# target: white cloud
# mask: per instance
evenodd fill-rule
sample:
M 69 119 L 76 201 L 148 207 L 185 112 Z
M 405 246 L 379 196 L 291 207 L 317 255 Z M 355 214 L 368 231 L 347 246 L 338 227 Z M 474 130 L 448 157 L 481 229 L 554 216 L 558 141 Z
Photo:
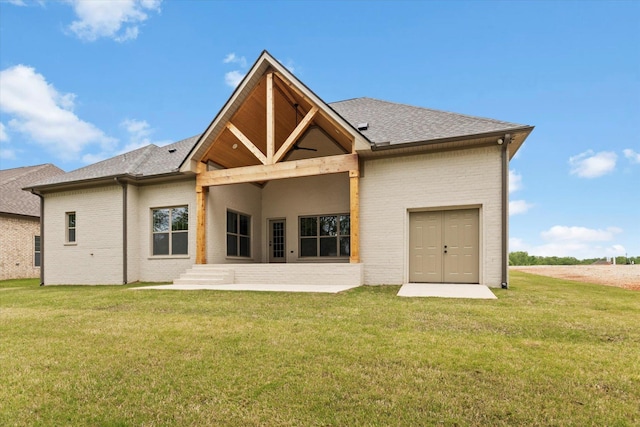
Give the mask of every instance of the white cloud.
M 509 215 L 514 215 L 526 213 L 532 206 L 534 205 L 529 203 L 524 200 L 515 200 L 509 202 Z
M 246 73 L 239 70 L 233 70 L 225 74 L 225 84 L 235 89 L 242 80 Z M 242 68 L 246 68 L 247 64 L 246 58 L 243 56 L 237 56 L 234 52 L 227 54 L 225 58 L 223 59 L 223 63 L 228 64 L 238 64 Z
M 247 66 L 247 62 L 245 57 L 243 56 L 239 57 L 234 53 L 230 53 L 223 59 L 223 63 L 235 63 L 240 65 L 240 67 L 244 68 Z
M 120 123 L 120 127 L 124 129 L 127 133 L 127 138 L 128 142 L 121 148 L 113 146 L 109 149 L 94 153 L 87 153 L 82 157 L 82 161 L 87 164 L 95 163 L 111 157 L 135 150 L 151 144 L 162 146 L 174 142 L 170 140 L 152 140 L 151 136 L 155 131 L 145 120 L 125 119 Z
M 4 2 L 17 6 L 26 6 L 26 2 L 25 4 L 24 0 L 0 0 L 0 3 Z
M 519 251 L 528 251 L 528 247 L 524 241 L 522 240 L 524 239 L 514 237 L 510 237 L 509 240 L 509 250 L 510 252 Z
M 640 153 L 633 151 L 635 150 L 629 149 L 624 149 L 623 152 L 626 158 L 630 160 L 632 163 L 636 163 L 640 164 Z
M 574 257 L 578 259 L 600 258 L 624 255 L 626 251 L 624 246 L 615 242 L 616 237 L 624 231 L 617 227 L 608 227 L 604 229 L 593 229 L 575 226 L 554 226 L 539 234 L 546 242 L 540 245 L 530 245 L 521 238 L 509 238 L 509 251 L 527 251 L 530 255 L 543 256 Z
M 105 151 L 116 144 L 117 140 L 107 136 L 102 131 L 92 124 L 81 120 L 73 111 L 75 95 L 71 93 L 64 94 L 57 91 L 53 85 L 48 83 L 43 75 L 36 72 L 34 68 L 22 64 L 0 71 L 0 109 L 12 117 L 7 126 L 13 131 L 22 133 L 32 142 L 41 146 L 63 160 L 70 160 L 79 158 L 82 151 L 93 146 L 98 146 Z
M 129 140 L 128 144 L 120 150 L 119 150 L 117 154 L 121 154 L 152 144 L 160 146 L 166 145 L 174 141 L 166 140 L 162 140 L 152 141 L 150 137 L 155 130 L 144 120 L 126 119 L 121 122 L 121 126 L 129 133 Z
M 229 72 L 225 74 L 225 83 L 229 86 L 233 88 L 237 87 L 244 77 L 245 74 L 240 72 L 240 71 L 235 70 Z
M 594 153 L 591 149 L 576 156 L 569 157 L 569 163 L 571 167 L 570 174 L 585 178 L 594 178 L 602 176 L 613 171 L 616 165 L 617 155 L 613 152 L 604 152 Z
M 509 193 L 511 193 L 519 190 L 522 189 L 522 176 L 519 174 L 514 170 L 510 169 L 509 172 Z
M 609 227 L 605 229 L 593 229 L 575 226 L 561 226 L 557 225 L 552 227 L 548 230 L 541 233 L 541 237 L 545 240 L 550 241 L 565 241 L 582 242 L 605 241 L 609 241 L 613 240 L 614 236 L 622 232 L 622 229 L 615 227 Z
M 0 122 L 0 142 L 10 141 L 8 140 L 10 139 L 6 131 L 6 129 L 4 124 Z
M 293 75 L 295 73 L 296 67 L 294 64 L 294 61 L 290 59 L 288 59 L 284 65 Z
M 66 0 L 73 8 L 78 18 L 69 25 L 69 29 L 79 38 L 86 41 L 94 41 L 102 37 L 110 38 L 116 41 L 121 42 L 137 38 L 139 31 L 139 25 L 148 19 L 147 12 L 160 12 L 160 7 L 162 0 L 128 0 L 106 1 L 84 0 Z
M 8 147 L 9 136 L 6 132 L 6 128 L 4 124 L 0 122 L 0 159 L 11 160 L 16 159 L 16 151 Z

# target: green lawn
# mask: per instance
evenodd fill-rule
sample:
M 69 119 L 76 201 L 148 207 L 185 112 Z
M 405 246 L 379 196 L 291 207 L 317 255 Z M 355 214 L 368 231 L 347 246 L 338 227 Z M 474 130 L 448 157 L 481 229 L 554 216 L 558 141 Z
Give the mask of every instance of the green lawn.
M 132 291 L 125 287 L 39 287 L 36 280 L 0 282 L 0 426 L 15 425 L 219 425 L 336 426 L 455 425 L 509 426 L 518 425 L 640 425 L 640 292 L 553 279 L 513 272 L 511 290 L 494 290 L 499 300 L 409 299 L 396 297 L 398 286 L 363 287 L 340 294 L 307 294 L 199 291 Z

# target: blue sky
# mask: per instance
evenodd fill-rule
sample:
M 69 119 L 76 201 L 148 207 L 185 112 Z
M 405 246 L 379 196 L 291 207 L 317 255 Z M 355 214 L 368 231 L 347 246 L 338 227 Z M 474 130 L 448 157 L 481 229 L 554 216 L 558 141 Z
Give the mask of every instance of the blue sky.
M 536 126 L 511 165 L 510 249 L 538 255 L 587 257 L 640 254 L 640 1 L 577 2 L 474 1 L 470 2 L 298 1 L 272 2 L 153 0 L 0 0 L 0 169 L 51 162 L 68 171 L 149 143 L 165 144 L 201 133 L 232 93 L 233 87 L 265 48 L 327 102 L 364 96 Z

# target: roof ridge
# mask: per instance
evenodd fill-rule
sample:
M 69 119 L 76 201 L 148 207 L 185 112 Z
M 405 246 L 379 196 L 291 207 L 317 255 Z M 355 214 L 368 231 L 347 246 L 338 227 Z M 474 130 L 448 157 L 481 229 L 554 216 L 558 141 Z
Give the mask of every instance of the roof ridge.
M 130 166 L 129 166 L 124 170 L 127 173 L 135 174 L 135 171 L 151 157 L 152 152 L 159 147 L 154 144 L 148 144 L 148 145 L 141 147 L 138 149 L 127 153 L 123 153 L 123 155 L 129 154 L 139 150 L 143 150 L 142 151 L 135 160 L 131 162 Z
M 5 180 L 0 181 L 0 185 L 4 185 L 15 181 L 20 178 L 21 178 L 30 173 L 36 172 L 40 170 L 49 165 L 54 166 L 50 163 L 43 164 L 30 166 L 24 166 L 13 168 L 3 170 L 0 172 L 13 171 L 20 169 L 24 169 L 17 174 L 12 176 Z

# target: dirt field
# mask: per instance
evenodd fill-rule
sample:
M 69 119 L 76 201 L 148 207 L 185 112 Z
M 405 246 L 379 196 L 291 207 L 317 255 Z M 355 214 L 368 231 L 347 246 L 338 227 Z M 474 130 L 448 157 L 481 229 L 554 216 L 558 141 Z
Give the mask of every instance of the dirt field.
M 510 267 L 510 269 L 545 276 L 592 283 L 621 287 L 627 289 L 640 290 L 640 264 L 634 265 L 586 265 L 564 266 L 516 266 Z

